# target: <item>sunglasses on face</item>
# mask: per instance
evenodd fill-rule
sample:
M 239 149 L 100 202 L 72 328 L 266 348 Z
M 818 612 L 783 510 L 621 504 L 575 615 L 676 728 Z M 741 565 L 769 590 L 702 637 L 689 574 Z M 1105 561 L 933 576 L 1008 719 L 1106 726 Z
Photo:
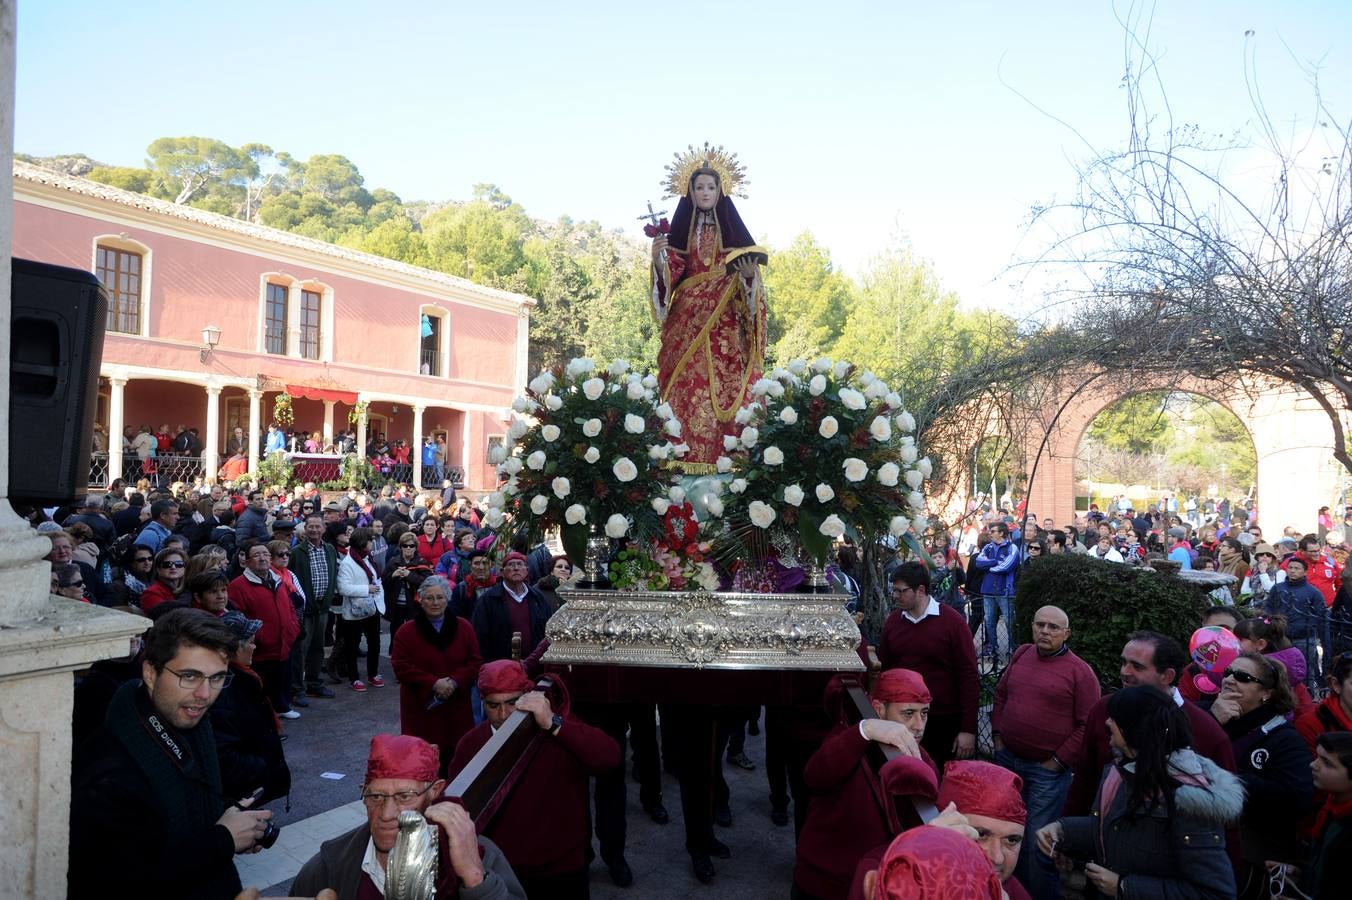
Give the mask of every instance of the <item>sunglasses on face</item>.
M 185 563 L 181 561 L 166 561 L 160 563 L 158 567 L 161 568 L 181 569 L 185 568 Z
M 1263 684 L 1261 678 L 1248 672 L 1231 667 L 1225 669 L 1223 673 L 1225 677 L 1230 677 L 1243 684 Z

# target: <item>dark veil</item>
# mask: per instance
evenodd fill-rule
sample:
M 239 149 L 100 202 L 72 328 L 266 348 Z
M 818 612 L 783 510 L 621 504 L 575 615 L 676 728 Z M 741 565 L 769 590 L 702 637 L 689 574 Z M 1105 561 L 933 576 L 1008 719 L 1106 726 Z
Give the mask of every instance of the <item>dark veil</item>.
M 725 249 L 748 248 L 756 245 L 739 215 L 730 197 L 721 194 L 714 211 L 719 225 L 721 242 Z M 680 198 L 671 222 L 671 228 L 668 238 L 669 246 L 684 253 L 687 249 L 696 208 L 688 195 Z

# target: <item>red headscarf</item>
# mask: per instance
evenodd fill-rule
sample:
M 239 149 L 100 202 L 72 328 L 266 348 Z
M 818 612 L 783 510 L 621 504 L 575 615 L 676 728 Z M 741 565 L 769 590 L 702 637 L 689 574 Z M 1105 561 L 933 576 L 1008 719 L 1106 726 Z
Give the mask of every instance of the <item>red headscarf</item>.
M 528 562 L 527 556 L 518 551 L 512 551 L 507 554 L 503 560 L 503 566 L 505 567 L 507 563 L 516 560 L 526 563 Z
M 532 691 L 535 686 L 527 676 L 521 664 L 515 660 L 505 659 L 491 662 L 484 665 L 479 669 L 478 684 L 480 694 L 484 696 L 508 693 L 522 693 Z
M 869 699 L 883 703 L 892 702 L 926 704 L 931 703 L 931 695 L 921 675 L 917 671 L 901 668 L 895 668 L 884 671 L 877 677 Z
M 440 761 L 438 747 L 411 735 L 376 734 L 372 739 L 366 774 L 367 784 L 376 779 L 395 779 L 433 782 L 437 780 Z
M 968 900 L 1001 900 L 1003 893 L 998 876 L 988 859 L 975 842 L 950 829 L 932 826 L 922 826 L 902 832 L 888 848 L 878 872 L 874 900 L 951 900 L 956 897 Z
M 1007 769 L 987 762 L 964 760 L 955 760 L 946 764 L 937 802 L 940 809 L 945 809 L 950 802 L 955 804 L 958 811 L 965 815 L 977 815 L 1023 825 L 1027 818 L 1026 808 L 1021 795 L 1023 783 L 1020 777 Z

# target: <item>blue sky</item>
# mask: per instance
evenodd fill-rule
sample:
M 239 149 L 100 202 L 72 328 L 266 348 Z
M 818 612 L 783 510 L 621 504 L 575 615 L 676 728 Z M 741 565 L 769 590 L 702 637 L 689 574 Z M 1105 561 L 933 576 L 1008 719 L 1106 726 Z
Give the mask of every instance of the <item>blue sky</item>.
M 1087 153 L 1080 136 L 1098 148 L 1116 147 L 1125 139 L 1122 27 L 1128 5 L 1064 0 L 927 3 L 572 3 L 234 2 L 229 4 L 141 2 L 116 6 L 79 0 L 25 0 L 19 7 L 16 150 L 31 153 L 83 152 L 112 164 L 140 165 L 148 142 L 159 136 L 202 134 L 237 144 L 257 140 L 299 156 L 342 152 L 359 166 L 370 186 L 388 187 L 407 199 L 465 198 L 475 182 L 495 182 L 536 217 L 591 219 L 632 232 L 673 151 L 708 140 L 736 150 L 750 173 L 749 197 L 738 205 L 754 233 L 779 246 L 809 228 L 847 271 L 856 272 L 904 235 L 968 304 L 1008 304 L 1008 286 L 994 280 L 1009 261 L 1037 249 L 1020 240 L 1028 209 L 1073 189 L 1072 161 Z M 1160 2 L 1149 31 L 1177 121 L 1200 123 L 1210 132 L 1251 134 L 1253 115 L 1243 81 L 1247 29 L 1267 105 L 1282 127 L 1298 134 L 1313 118 L 1307 67 L 1318 63 L 1336 113 L 1352 114 L 1344 86 L 1352 84 L 1352 2 L 1179 2 Z

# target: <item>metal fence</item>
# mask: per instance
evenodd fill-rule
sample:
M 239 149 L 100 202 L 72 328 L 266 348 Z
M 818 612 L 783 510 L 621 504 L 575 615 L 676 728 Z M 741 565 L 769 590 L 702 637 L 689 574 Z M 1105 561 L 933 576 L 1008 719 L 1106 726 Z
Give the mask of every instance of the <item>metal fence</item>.
M 461 467 L 446 466 L 439 477 L 433 467 L 424 465 L 422 472 L 422 483 L 420 487 L 427 489 L 441 489 L 443 479 L 449 478 L 455 488 L 464 488 L 464 473 Z M 412 484 L 413 478 L 413 464 L 397 464 L 390 467 L 389 472 L 378 472 L 381 476 L 392 482 Z
M 153 457 L 143 461 L 136 454 L 123 454 L 123 479 L 133 484 L 142 478 L 147 479 L 153 486 L 169 486 L 176 482 L 191 484 L 195 477 L 205 477 L 206 469 L 202 457 L 175 456 L 169 455 Z
M 105 453 L 91 453 L 89 465 L 88 487 L 106 489 L 109 484 L 109 455 Z

